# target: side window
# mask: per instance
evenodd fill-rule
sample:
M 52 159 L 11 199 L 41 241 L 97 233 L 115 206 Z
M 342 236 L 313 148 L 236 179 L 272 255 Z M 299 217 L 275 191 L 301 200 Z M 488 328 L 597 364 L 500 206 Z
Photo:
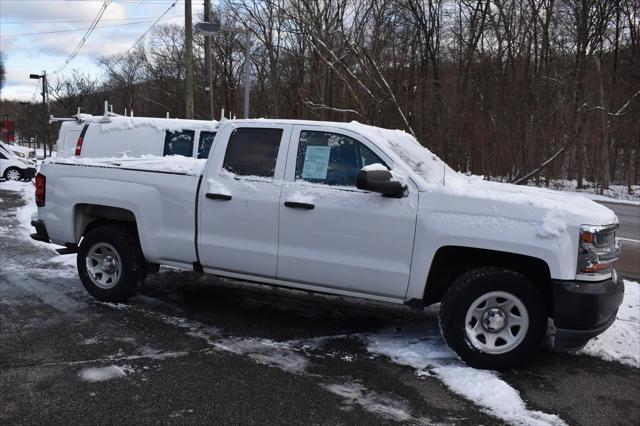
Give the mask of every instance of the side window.
M 231 135 L 226 150 L 223 166 L 224 169 L 237 175 L 248 176 L 273 177 L 275 172 L 276 163 L 283 130 L 270 128 L 236 128 Z
M 198 151 L 197 158 L 201 159 L 208 158 L 209 153 L 214 139 L 217 132 L 201 131 L 199 136 Z
M 348 136 L 336 133 L 317 131 L 301 131 L 297 154 L 296 167 L 296 180 L 304 180 L 310 182 L 341 186 L 355 186 L 358 173 L 363 166 L 376 163 L 385 164 L 374 152 L 358 141 Z
M 172 155 L 180 155 L 188 157 L 192 157 L 193 153 L 193 143 L 195 131 L 191 130 L 185 130 L 173 131 L 167 130 L 165 136 L 163 156 Z
M 1 151 L 0 153 L 0 159 L 2 159 L 6 160 L 7 158 Z

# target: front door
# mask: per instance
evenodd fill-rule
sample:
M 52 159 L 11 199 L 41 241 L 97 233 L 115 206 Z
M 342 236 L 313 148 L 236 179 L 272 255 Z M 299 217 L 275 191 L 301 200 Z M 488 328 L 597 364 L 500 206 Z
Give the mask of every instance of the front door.
M 276 272 L 278 241 L 278 209 L 286 156 L 286 145 L 281 142 L 289 140 L 290 126 L 262 125 L 256 122 L 250 125 L 228 127 L 219 135 L 212 149 L 212 156 L 201 184 L 198 217 L 198 248 L 200 262 L 204 268 L 275 278 Z
M 356 134 L 343 129 L 300 125 L 293 128 L 287 163 L 286 183 L 282 190 L 280 206 L 279 229 L 278 279 L 301 282 L 330 288 L 382 296 L 401 298 L 406 294 L 410 272 L 417 210 L 417 190 L 410 182 L 405 198 L 387 198 L 377 193 L 367 192 L 356 188 L 356 178 L 361 167 L 378 162 L 392 169 L 391 160 L 369 141 Z

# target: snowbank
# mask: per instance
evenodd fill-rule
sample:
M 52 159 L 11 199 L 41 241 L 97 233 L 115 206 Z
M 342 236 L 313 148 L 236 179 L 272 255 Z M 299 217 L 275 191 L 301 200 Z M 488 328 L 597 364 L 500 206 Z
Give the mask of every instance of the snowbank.
M 473 369 L 462 363 L 443 341 L 437 330 L 426 331 L 421 325 L 409 328 L 389 330 L 365 335 L 368 352 L 387 356 L 394 362 L 415 368 L 418 376 L 435 375 L 452 391 L 472 401 L 488 413 L 510 424 L 523 425 L 561 425 L 565 424 L 558 416 L 528 409 L 517 391 L 502 379 L 496 372 Z
M 591 340 L 581 352 L 589 355 L 598 357 L 610 361 L 615 361 L 635 367 L 640 369 L 640 283 L 625 280 L 625 292 L 623 302 L 619 309 L 616 320 L 612 326 L 601 335 Z
M 35 203 L 35 188 L 33 182 L 4 181 L 0 183 L 0 194 L 5 191 L 20 192 L 25 204 L 16 209 L 16 218 L 18 222 L 17 229 L 25 240 L 30 243 L 52 251 L 60 247 L 56 245 L 34 240 L 29 235 L 36 231 L 31 225 L 31 217 L 33 213 L 37 212 L 37 207 Z

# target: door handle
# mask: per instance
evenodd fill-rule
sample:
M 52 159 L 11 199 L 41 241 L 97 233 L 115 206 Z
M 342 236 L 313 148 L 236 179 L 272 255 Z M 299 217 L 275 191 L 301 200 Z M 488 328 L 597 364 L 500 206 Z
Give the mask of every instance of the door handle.
M 228 194 L 208 193 L 206 193 L 206 198 L 210 199 L 219 200 L 225 200 L 225 201 L 233 199 L 232 198 L 232 196 Z
M 285 201 L 284 205 L 287 207 L 299 209 L 305 209 L 309 210 L 314 209 L 315 205 L 314 204 L 298 202 L 289 201 Z

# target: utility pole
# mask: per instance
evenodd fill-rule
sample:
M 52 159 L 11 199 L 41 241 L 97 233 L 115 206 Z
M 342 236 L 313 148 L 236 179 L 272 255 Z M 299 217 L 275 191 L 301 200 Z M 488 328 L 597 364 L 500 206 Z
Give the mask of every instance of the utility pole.
M 250 34 L 249 30 L 245 30 L 245 66 L 244 99 L 244 118 L 247 119 L 249 118 L 249 106 L 250 84 Z
M 44 140 L 43 155 L 46 159 L 46 151 L 49 141 L 48 123 L 49 119 L 48 106 L 48 99 L 47 80 L 46 71 L 43 71 L 43 75 L 34 74 L 30 74 L 29 77 L 31 79 L 38 79 L 42 80 L 42 93 L 43 127 L 43 138 Z
M 229 27 L 221 27 L 219 20 L 214 22 L 201 22 L 197 23 L 195 29 L 197 34 L 203 35 L 207 37 L 219 32 L 223 32 L 244 33 L 245 37 L 245 55 L 244 77 L 245 81 L 244 88 L 244 118 L 249 118 L 249 107 L 250 85 L 250 68 L 251 70 L 250 56 L 251 38 L 249 29 L 245 29 Z
M 205 65 L 207 77 L 207 83 L 209 100 L 209 104 L 211 119 L 213 120 L 215 119 L 214 112 L 214 98 L 213 87 L 212 64 L 212 53 L 211 36 L 205 36 Z M 204 18 L 205 22 L 211 22 L 212 15 L 211 10 L 211 0 L 204 0 Z
M 186 100 L 185 114 L 187 119 L 193 119 L 194 117 L 193 68 L 193 40 L 192 17 L 192 13 L 191 0 L 185 0 L 185 102 Z
M 48 99 L 48 95 L 47 76 L 46 71 L 43 71 L 42 77 L 42 81 L 43 111 L 44 119 L 43 126 L 44 138 L 43 157 L 46 158 L 47 156 L 47 149 L 49 146 L 49 118 Z

